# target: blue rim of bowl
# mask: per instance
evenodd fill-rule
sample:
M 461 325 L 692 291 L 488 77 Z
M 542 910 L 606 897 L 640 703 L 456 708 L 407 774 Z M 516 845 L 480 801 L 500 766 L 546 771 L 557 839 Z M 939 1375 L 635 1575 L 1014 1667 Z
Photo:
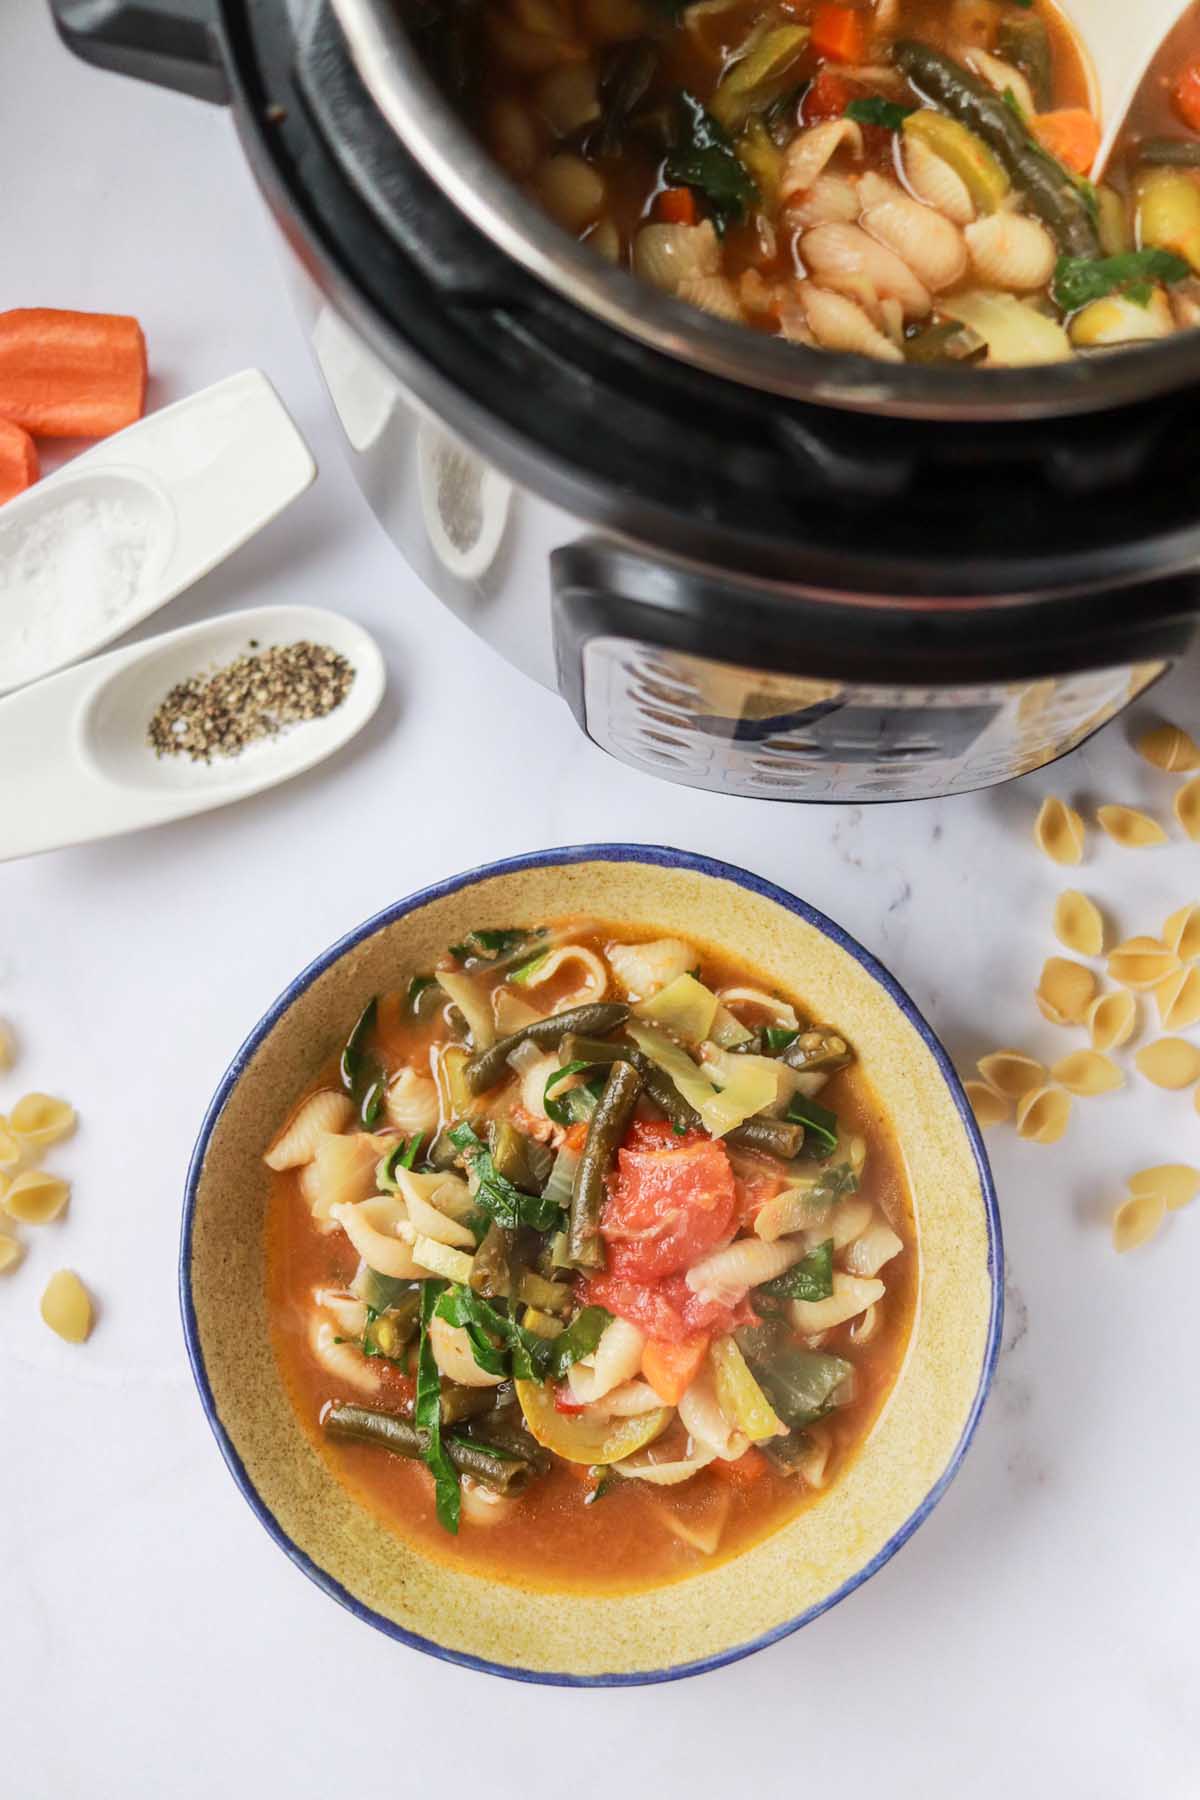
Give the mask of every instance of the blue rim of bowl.
M 219 1084 L 201 1126 L 187 1174 L 179 1264 L 180 1301 L 187 1353 L 203 1409 L 231 1475 L 264 1529 L 298 1568 L 349 1612 L 399 1642 L 449 1663 L 513 1680 L 544 1685 L 586 1688 L 638 1686 L 676 1680 L 712 1671 L 772 1645 L 815 1620 L 860 1587 L 885 1565 L 931 1513 L 956 1475 L 975 1432 L 992 1381 L 1000 1345 L 1003 1314 L 1003 1243 L 995 1188 L 979 1129 L 960 1081 L 942 1045 L 907 992 L 871 953 L 827 916 L 776 885 L 734 864 L 661 845 L 589 844 L 532 852 L 486 864 L 425 888 L 370 917 L 313 960 L 281 994 L 241 1046 Z M 660 1669 L 587 1675 L 529 1669 L 455 1651 L 401 1626 L 359 1601 L 289 1537 L 261 1498 L 221 1420 L 203 1360 L 189 1277 L 193 1226 L 198 1183 L 210 1138 L 228 1099 L 260 1045 L 293 1003 L 322 973 L 368 937 L 430 903 L 497 876 L 592 861 L 641 863 L 696 872 L 732 883 L 772 901 L 816 929 L 855 959 L 888 995 L 931 1052 L 953 1100 L 974 1156 L 985 1208 L 991 1300 L 987 1340 L 977 1389 L 965 1426 L 943 1472 L 921 1503 L 872 1559 L 834 1591 L 795 1618 L 711 1656 Z

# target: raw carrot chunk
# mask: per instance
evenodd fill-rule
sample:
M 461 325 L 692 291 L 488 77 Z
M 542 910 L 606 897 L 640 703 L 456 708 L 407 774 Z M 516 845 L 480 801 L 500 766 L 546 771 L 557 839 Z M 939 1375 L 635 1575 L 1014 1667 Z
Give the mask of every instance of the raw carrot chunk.
M 144 410 L 147 373 L 146 347 L 140 324 L 130 317 L 28 307 L 0 313 L 0 414 L 39 437 L 104 437 L 139 420 Z
M 22 427 L 6 419 L 0 419 L 0 503 L 9 500 L 27 489 L 39 478 L 39 462 L 37 450 L 31 437 Z

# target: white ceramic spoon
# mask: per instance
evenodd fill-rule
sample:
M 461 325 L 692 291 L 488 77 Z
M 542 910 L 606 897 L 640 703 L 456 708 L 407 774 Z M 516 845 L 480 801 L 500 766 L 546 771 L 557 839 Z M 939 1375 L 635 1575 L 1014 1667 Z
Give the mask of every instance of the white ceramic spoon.
M 311 484 L 317 468 L 305 443 L 265 375 L 253 368 L 233 375 L 117 433 L 0 509 L 0 693 L 9 692 L 95 652 L 149 616 L 244 544 Z M 110 548 L 109 569 L 115 588 L 103 605 L 88 603 L 82 584 L 97 580 L 95 548 L 104 518 L 118 520 L 122 542 Z
M 109 654 L 58 674 L 0 702 L 0 861 L 158 825 L 237 801 L 303 772 L 347 743 L 376 712 L 386 681 L 384 662 L 370 634 L 340 614 L 309 607 L 281 605 L 226 614 Z M 343 703 L 323 718 L 292 725 L 277 737 L 253 743 L 237 757 L 198 763 L 181 756 L 157 757 L 146 741 L 148 721 L 169 690 L 180 681 L 228 663 L 248 649 L 253 639 L 261 648 L 303 640 L 329 646 L 346 657 L 355 668 L 355 679 Z
M 1152 60 L 1175 24 L 1186 10 L 1190 0 L 1063 0 L 1062 8 L 1090 56 L 1096 76 L 1103 136 L 1093 173 L 1102 172 L 1132 102 Z

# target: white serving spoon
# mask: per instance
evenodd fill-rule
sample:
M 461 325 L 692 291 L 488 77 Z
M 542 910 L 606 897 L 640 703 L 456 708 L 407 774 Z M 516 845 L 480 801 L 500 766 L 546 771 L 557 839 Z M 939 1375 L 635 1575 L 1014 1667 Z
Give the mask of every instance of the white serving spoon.
M 303 772 L 347 743 L 375 713 L 387 681 L 382 656 L 368 632 L 338 613 L 302 606 L 262 607 L 226 614 L 114 652 L 58 674 L 0 702 L 0 861 L 161 824 L 243 799 Z M 199 763 L 182 756 L 157 757 L 145 739 L 150 718 L 175 683 L 233 661 L 255 642 L 260 648 L 309 640 L 340 652 L 354 667 L 355 679 L 344 701 L 327 716 L 288 727 L 277 737 L 252 743 L 237 757 Z
M 1103 136 L 1092 174 L 1102 173 L 1130 107 L 1152 60 L 1191 0 L 1078 0 L 1062 0 L 1062 8 L 1090 57 L 1095 73 Z
M 311 453 L 265 375 L 249 368 L 162 410 L 104 441 L 0 509 L 0 694 L 11 691 L 95 652 L 152 614 L 245 543 L 308 487 L 317 472 Z M 114 582 L 105 602 L 88 603 L 83 584 L 99 581 L 102 562 Z M 105 521 L 115 540 L 105 546 Z

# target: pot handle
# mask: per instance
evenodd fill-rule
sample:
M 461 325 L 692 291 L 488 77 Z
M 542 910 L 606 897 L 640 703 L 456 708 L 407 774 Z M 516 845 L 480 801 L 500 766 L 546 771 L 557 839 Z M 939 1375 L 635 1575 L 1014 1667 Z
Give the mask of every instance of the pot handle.
M 82 60 L 103 69 L 124 74 L 210 102 L 225 103 L 230 97 L 212 0 L 48 0 L 56 26 L 65 45 Z

